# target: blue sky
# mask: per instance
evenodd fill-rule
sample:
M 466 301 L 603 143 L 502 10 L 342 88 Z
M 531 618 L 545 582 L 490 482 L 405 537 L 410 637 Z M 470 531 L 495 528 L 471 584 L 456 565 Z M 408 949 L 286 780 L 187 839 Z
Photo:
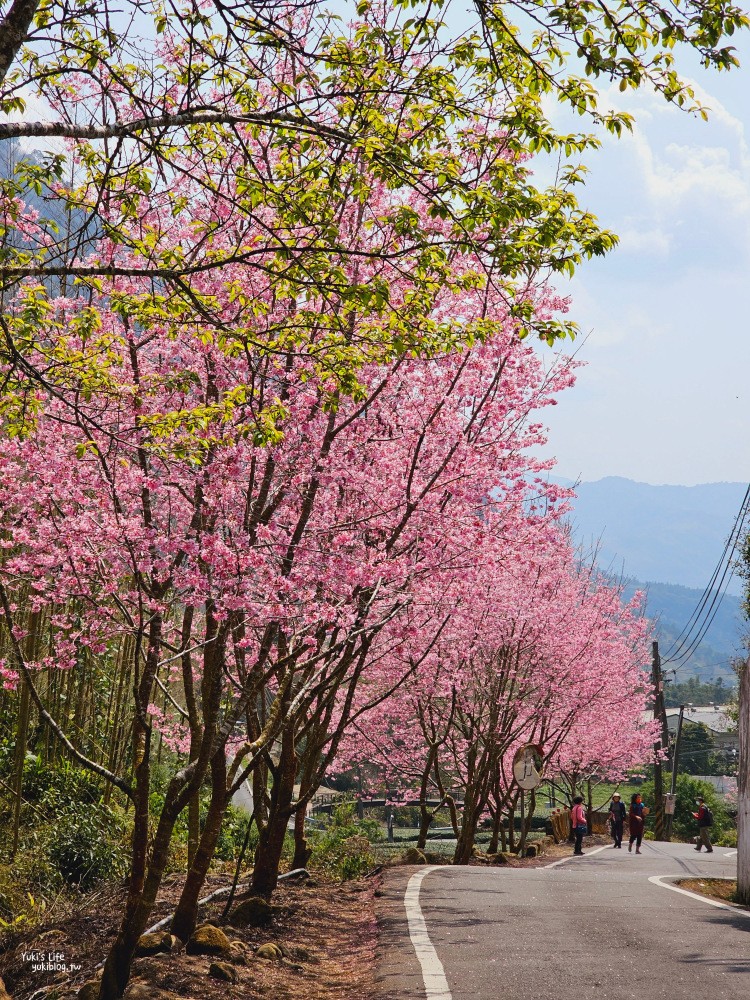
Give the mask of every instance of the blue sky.
M 709 123 L 683 113 L 649 92 L 624 95 L 614 88 L 607 95 L 612 106 L 633 112 L 638 120 L 633 134 L 620 140 L 606 139 L 602 150 L 587 159 L 592 172 L 579 200 L 622 238 L 619 248 L 604 260 L 585 264 L 565 290 L 572 296 L 571 314 L 586 336 L 576 346 L 578 357 L 588 363 L 576 384 L 547 415 L 550 423 L 550 452 L 557 456 L 559 475 L 589 481 L 613 474 L 659 485 L 750 480 L 750 350 L 748 344 L 750 295 L 750 38 L 737 43 L 744 66 L 730 74 L 709 75 L 688 64 L 683 72 L 696 83 L 711 114 Z

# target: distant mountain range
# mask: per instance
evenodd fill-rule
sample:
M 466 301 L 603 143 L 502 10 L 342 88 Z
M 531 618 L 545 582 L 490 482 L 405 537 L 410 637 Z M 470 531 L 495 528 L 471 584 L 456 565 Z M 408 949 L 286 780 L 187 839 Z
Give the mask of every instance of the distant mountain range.
M 584 551 L 596 554 L 597 563 L 604 571 L 627 582 L 627 593 L 640 589 L 647 591 L 647 614 L 657 622 L 656 631 L 663 657 L 689 622 L 718 563 L 748 485 L 743 483 L 715 483 L 690 487 L 649 485 L 618 477 L 608 477 L 596 482 L 578 484 L 570 521 L 576 541 Z M 742 580 L 733 579 L 707 632 L 688 660 L 664 665 L 679 666 L 679 680 L 695 674 L 703 680 L 734 680 L 729 661 L 742 653 L 742 637 L 750 631 L 750 624 L 741 615 Z

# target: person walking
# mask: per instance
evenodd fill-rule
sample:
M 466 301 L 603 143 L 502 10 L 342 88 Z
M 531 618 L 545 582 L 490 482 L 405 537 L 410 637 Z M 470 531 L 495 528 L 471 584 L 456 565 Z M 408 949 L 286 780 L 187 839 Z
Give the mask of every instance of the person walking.
M 582 846 L 582 839 L 587 830 L 587 823 L 586 814 L 583 805 L 583 799 L 580 795 L 573 798 L 573 807 L 571 811 L 571 822 L 575 838 L 574 855 L 583 855 Z
M 612 848 L 621 848 L 626 810 L 625 804 L 621 800 L 620 793 L 616 792 L 613 794 L 609 809 L 610 825 L 614 842 Z
M 645 826 L 645 817 L 648 813 L 647 807 L 643 804 L 641 795 L 635 792 L 631 798 L 631 802 L 629 812 L 629 829 L 630 833 L 629 848 L 629 852 L 632 852 L 633 843 L 636 842 L 636 854 L 641 854 L 640 850 Z
M 699 806 L 698 811 L 693 813 L 698 825 L 698 841 L 695 850 L 699 852 L 704 845 L 707 853 L 712 853 L 713 849 L 709 834 L 709 829 L 713 821 L 713 814 L 702 797 L 698 797 L 695 803 Z

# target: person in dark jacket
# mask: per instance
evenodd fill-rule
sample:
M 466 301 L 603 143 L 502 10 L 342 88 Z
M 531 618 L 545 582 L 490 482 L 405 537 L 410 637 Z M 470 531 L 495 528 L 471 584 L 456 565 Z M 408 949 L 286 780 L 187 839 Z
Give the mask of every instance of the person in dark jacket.
M 626 809 L 625 805 L 621 800 L 620 793 L 616 792 L 613 794 L 609 809 L 610 826 L 614 842 L 612 848 L 621 848 Z
M 645 817 L 648 811 L 642 801 L 641 795 L 636 793 L 632 795 L 629 813 L 629 828 L 630 832 L 629 849 L 632 852 L 633 843 L 636 842 L 636 854 L 641 854 L 640 849 L 644 831 L 645 823 Z
M 698 812 L 692 813 L 698 824 L 698 842 L 695 850 L 701 852 L 701 847 L 706 846 L 706 853 L 713 853 L 713 848 L 710 839 L 709 832 L 709 828 L 711 824 L 711 815 L 702 797 L 699 797 L 696 801 Z

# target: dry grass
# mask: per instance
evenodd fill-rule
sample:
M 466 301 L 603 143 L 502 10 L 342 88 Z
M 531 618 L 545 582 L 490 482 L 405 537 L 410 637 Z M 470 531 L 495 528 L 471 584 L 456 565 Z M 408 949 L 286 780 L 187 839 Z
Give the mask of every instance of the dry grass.
M 732 879 L 708 878 L 679 879 L 675 884 L 682 888 L 711 899 L 723 902 L 732 903 L 737 886 L 736 880 Z M 748 909 L 746 906 L 741 909 Z
M 247 965 L 236 965 L 239 981 L 235 986 L 207 977 L 211 958 L 180 953 L 135 960 L 131 977 L 174 993 L 185 1000 L 252 1000 L 266 997 L 281 1000 L 360 1000 L 372 993 L 376 937 L 372 895 L 376 884 L 366 880 L 344 883 L 317 877 L 310 884 L 280 885 L 272 902 L 284 907 L 268 929 L 224 929 L 231 940 L 239 940 L 247 944 Z M 0 972 L 14 1000 L 28 1000 L 48 986 L 59 985 L 49 996 L 71 996 L 84 981 L 92 978 L 115 933 L 123 894 L 113 891 L 82 901 L 77 913 L 63 924 L 39 927 L 33 932 L 8 934 L 0 945 Z M 62 952 L 66 961 L 82 967 L 69 974 L 34 972 L 22 953 L 33 950 Z M 272 941 L 284 946 L 290 960 L 270 962 L 253 957 L 258 944 Z M 170 912 L 180 885 L 180 879 L 166 885 L 153 920 Z M 200 920 L 218 921 L 224 900 L 202 910 Z

